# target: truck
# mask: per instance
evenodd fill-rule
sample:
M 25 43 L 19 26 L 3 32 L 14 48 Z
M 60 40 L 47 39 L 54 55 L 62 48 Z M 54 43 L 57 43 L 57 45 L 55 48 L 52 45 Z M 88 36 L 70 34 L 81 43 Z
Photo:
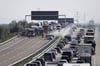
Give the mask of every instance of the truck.
M 94 36 L 90 35 L 85 35 L 84 38 L 84 43 L 92 43 L 94 40 Z
M 82 45 L 78 45 L 78 58 L 79 56 L 78 60 L 81 60 L 85 62 L 85 63 L 89 63 L 90 65 L 91 66 L 92 66 L 92 48 L 91 44 L 80 44 Z

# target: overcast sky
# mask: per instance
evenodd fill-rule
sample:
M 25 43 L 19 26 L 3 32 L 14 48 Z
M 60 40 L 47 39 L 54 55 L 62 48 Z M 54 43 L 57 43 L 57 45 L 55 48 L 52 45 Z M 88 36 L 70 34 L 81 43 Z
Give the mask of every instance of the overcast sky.
M 99 22 L 100 20 L 100 0 L 0 0 L 0 23 L 8 23 L 12 21 L 13 20 L 18 20 L 16 21 L 24 19 L 24 17 L 26 14 L 30 14 L 30 12 L 36 10 L 34 11 L 38 10 L 39 7 L 41 11 L 44 10 L 57 10 L 61 13 L 59 14 L 66 14 L 67 17 L 72 17 L 76 18 L 76 13 L 78 10 L 79 14 L 79 19 L 80 23 L 85 21 L 83 21 L 84 19 L 84 17 L 86 17 L 86 21 L 87 21 L 93 18 L 95 21 L 95 22 Z

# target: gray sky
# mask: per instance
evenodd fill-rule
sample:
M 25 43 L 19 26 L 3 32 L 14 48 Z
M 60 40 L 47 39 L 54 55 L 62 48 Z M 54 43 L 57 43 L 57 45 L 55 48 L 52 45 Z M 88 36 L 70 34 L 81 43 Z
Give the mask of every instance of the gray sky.
M 34 10 L 38 10 L 39 7 L 41 11 L 42 10 L 57 10 L 61 13 L 59 14 L 66 14 L 67 17 L 75 17 L 76 19 L 76 13 L 78 10 L 79 14 L 79 18 L 80 22 L 83 22 L 84 18 L 83 19 L 85 13 L 86 21 L 87 21 L 93 18 L 96 22 L 99 22 L 100 21 L 99 17 L 100 19 L 100 0 L 0 0 L 0 23 L 8 23 L 12 21 L 13 20 L 21 20 L 25 18 L 23 17 L 27 14 L 30 14 L 30 11 Z

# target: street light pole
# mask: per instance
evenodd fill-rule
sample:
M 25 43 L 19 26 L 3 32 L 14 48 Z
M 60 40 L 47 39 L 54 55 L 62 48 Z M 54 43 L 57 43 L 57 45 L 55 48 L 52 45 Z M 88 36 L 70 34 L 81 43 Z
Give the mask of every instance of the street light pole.
M 79 12 L 77 10 L 77 26 L 79 23 L 79 18 L 78 20 L 79 16 Z

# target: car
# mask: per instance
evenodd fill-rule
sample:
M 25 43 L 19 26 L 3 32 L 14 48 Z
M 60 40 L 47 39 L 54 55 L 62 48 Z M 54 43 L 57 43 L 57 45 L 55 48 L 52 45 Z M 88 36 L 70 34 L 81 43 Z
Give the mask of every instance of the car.
M 64 60 L 68 61 L 68 63 L 71 61 L 68 55 L 62 55 L 61 59 Z
M 66 35 L 63 37 L 69 41 L 73 40 L 72 39 L 71 35 L 69 34 L 67 35 Z
M 77 37 L 81 37 L 80 38 L 84 35 L 83 32 L 79 32 L 77 35 Z
M 54 37 L 54 35 L 46 35 L 47 40 L 52 40 Z
M 42 63 L 39 61 L 34 61 L 31 63 L 36 63 L 37 65 L 38 66 L 42 66 Z
M 29 63 L 27 64 L 25 65 L 27 66 L 39 66 L 35 63 Z
M 73 51 L 69 50 L 65 50 L 62 52 L 62 56 L 68 56 L 69 57 L 69 61 L 71 61 L 74 56 L 74 55 Z
M 57 62 L 60 63 L 68 63 L 68 61 L 64 59 L 61 59 Z
M 81 27 L 80 32 L 84 32 L 86 31 L 82 28 Z
M 92 29 L 87 29 L 87 32 L 94 32 L 94 30 Z
M 61 29 L 61 25 L 59 24 L 56 26 L 57 30 L 60 30 Z
M 36 60 L 36 61 L 40 61 L 42 65 L 43 66 L 45 66 L 45 60 L 43 58 L 39 58 L 37 59 Z
M 62 40 L 61 39 L 59 43 L 64 45 L 65 47 L 66 43 Z
M 56 46 L 59 47 L 61 49 L 65 46 L 61 43 L 60 43 Z
M 25 32 L 24 31 L 18 34 L 20 34 L 20 36 L 25 36 Z
M 76 64 L 77 63 L 85 63 L 85 61 L 83 60 L 77 60 Z
M 85 36 L 84 39 L 84 43 L 92 43 L 94 40 L 94 36 Z
M 77 36 L 75 38 L 78 42 L 79 44 L 81 41 L 81 37 Z
M 77 42 L 79 41 L 75 39 L 76 40 L 72 40 L 70 44 L 72 46 L 76 46 L 80 43 Z
M 56 47 L 55 50 L 56 48 L 57 53 L 61 53 L 61 51 L 60 47 Z
M 45 53 L 44 56 L 44 60 L 48 62 L 48 61 L 52 61 L 57 58 L 56 57 L 56 56 L 54 52 L 48 51 L 50 52 Z
M 51 61 L 53 61 L 53 57 L 52 53 L 45 53 L 43 57 L 44 57 L 44 60 L 48 62 L 49 61 L 53 62 Z
M 75 58 L 78 54 L 78 50 L 77 47 L 72 46 L 69 48 L 67 49 L 73 51 L 73 55 Z
M 86 32 L 86 35 L 94 35 L 94 32 Z
M 63 66 L 63 63 L 58 63 L 57 66 Z
M 63 38 L 62 40 L 65 42 L 66 45 L 68 43 L 68 39 Z
M 53 59 L 56 59 L 56 55 L 54 51 L 50 51 L 47 53 L 51 53 L 53 57 Z
M 56 56 L 57 54 L 57 50 L 55 49 L 51 49 L 51 52 L 55 53 Z

